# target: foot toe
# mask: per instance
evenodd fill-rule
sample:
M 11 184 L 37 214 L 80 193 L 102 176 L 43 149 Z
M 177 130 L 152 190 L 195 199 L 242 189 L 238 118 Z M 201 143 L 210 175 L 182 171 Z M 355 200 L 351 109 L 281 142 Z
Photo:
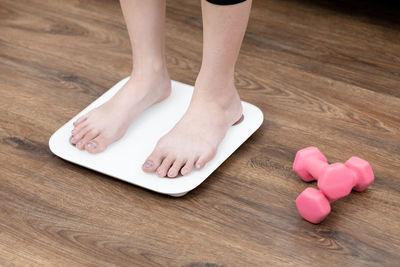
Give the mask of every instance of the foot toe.
M 74 122 L 73 121 L 73 125 L 76 127 L 77 126 L 86 120 L 88 116 L 86 115 L 88 114 L 86 114 L 82 116 Z
M 85 127 L 81 129 L 80 128 L 79 132 L 74 131 L 72 135 L 72 136 L 71 140 L 70 140 L 72 144 L 77 145 L 82 139 L 85 135 L 90 129 L 87 127 Z
M 181 170 L 181 174 L 184 176 L 190 174 L 192 171 L 194 164 L 195 160 L 193 159 L 189 159 L 191 160 L 188 160 L 182 168 Z
M 157 172 L 156 172 L 159 177 L 165 177 L 172 164 L 174 163 L 175 159 L 173 157 L 169 156 L 164 159 L 159 167 L 158 166 Z
M 217 151 L 211 151 L 207 153 L 205 153 L 201 156 L 199 158 L 196 162 L 195 164 L 195 168 L 198 169 L 202 169 L 208 161 L 209 161 L 215 156 L 216 152 Z
M 76 147 L 80 149 L 85 149 L 85 148 L 88 143 L 99 135 L 99 131 L 95 129 L 92 129 L 88 131 L 79 142 L 80 142 L 80 145 L 77 144 Z
M 89 123 L 86 119 L 85 121 L 80 123 L 80 124 L 75 126 L 71 132 L 74 135 L 78 134 L 78 133 L 89 125 Z
M 157 149 L 156 148 L 146 160 L 143 164 L 142 167 L 143 171 L 148 172 L 155 172 L 156 170 L 160 165 L 163 159 L 163 154 Z
M 176 159 L 172 166 L 171 167 L 168 171 L 167 176 L 171 178 L 177 177 L 178 174 L 184 164 L 185 164 L 186 160 L 181 158 L 180 159 Z
M 195 165 L 196 170 L 197 169 L 201 169 L 205 166 L 206 162 L 203 160 L 198 160 Z
M 74 135 L 77 135 L 78 134 L 89 125 L 88 121 L 85 121 L 79 124 L 80 125 L 75 126 L 71 133 Z
M 103 151 L 107 148 L 107 139 L 101 134 L 99 134 L 99 135 L 90 141 L 85 145 L 85 149 L 90 153 L 94 153 L 93 154 L 102 152 Z

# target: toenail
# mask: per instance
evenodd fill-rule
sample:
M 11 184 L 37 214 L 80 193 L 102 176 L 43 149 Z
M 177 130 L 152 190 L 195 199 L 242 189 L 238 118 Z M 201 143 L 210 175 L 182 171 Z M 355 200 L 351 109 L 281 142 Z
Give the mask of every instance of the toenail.
M 92 142 L 90 142 L 87 144 L 87 148 L 96 148 L 96 144 Z
M 78 145 L 82 145 L 82 141 L 80 141 L 76 144 Z
M 161 170 L 157 170 L 157 174 L 160 174 L 161 176 L 162 172 Z
M 196 166 L 197 169 L 200 169 L 201 168 L 201 164 L 198 163 Z
M 175 172 L 172 170 L 171 169 L 168 173 L 168 176 L 174 176 Z
M 72 142 L 76 141 L 76 139 L 77 138 L 73 137 L 71 139 Z
M 153 165 L 152 161 L 148 160 L 142 165 L 146 168 L 148 168 L 152 166 Z
M 187 169 L 183 169 L 182 172 L 183 175 L 188 173 L 188 170 Z

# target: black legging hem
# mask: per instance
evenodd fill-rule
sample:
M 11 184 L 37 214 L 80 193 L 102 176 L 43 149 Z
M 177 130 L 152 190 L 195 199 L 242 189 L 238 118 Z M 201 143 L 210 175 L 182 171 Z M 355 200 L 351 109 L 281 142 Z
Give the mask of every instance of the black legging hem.
M 213 4 L 220 5 L 231 5 L 240 3 L 245 1 L 247 0 L 207 0 L 205 1 L 209 2 Z

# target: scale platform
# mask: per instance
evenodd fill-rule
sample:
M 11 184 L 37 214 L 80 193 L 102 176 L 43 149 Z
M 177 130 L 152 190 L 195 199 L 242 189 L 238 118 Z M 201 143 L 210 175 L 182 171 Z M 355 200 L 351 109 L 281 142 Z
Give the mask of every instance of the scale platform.
M 177 81 L 172 81 L 172 91 L 170 96 L 165 100 L 152 106 L 145 111 L 131 124 L 123 138 L 108 146 L 106 150 L 98 154 L 91 154 L 84 150 L 79 150 L 69 142 L 74 121 L 83 115 L 107 101 L 128 81 L 129 76 L 116 84 L 59 129 L 50 137 L 49 146 L 52 153 L 65 160 L 107 175 L 159 193 L 170 195 L 176 197 L 182 196 L 197 187 L 261 126 L 263 119 L 263 112 L 257 107 L 242 100 L 244 119 L 238 124 L 231 127 L 219 147 L 216 156 L 200 170 L 195 169 L 188 175 L 175 178 L 161 178 L 153 173 L 145 173 L 140 167 L 154 148 L 158 140 L 174 126 L 188 108 L 194 87 Z

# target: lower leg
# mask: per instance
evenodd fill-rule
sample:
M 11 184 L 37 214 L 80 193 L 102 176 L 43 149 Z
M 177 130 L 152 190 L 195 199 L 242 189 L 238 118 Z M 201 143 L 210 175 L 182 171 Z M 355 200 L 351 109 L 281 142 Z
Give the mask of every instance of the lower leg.
M 133 61 L 132 72 L 138 75 L 145 74 L 146 71 L 161 70 L 166 69 L 164 49 L 165 51 L 165 12 L 166 4 L 165 0 L 148 0 L 144 1 L 138 0 L 120 0 L 122 10 L 127 27 L 131 44 Z
M 196 81 L 195 88 L 190 105 L 186 113 L 170 132 L 160 139 L 155 149 L 143 165 L 143 170 L 150 172 L 156 171 L 159 176 L 176 177 L 180 170 L 183 175 L 190 173 L 193 167 L 200 169 L 215 156 L 218 146 L 229 128 L 240 118 L 242 110 L 240 99 L 234 84 L 234 69 L 247 24 L 251 5 L 251 0 L 246 1 L 239 4 L 227 6 L 217 6 L 202 0 L 203 22 L 203 35 L 204 39 L 202 64 L 200 72 Z
M 164 35 L 165 1 L 161 0 L 121 0 L 121 6 L 128 30 L 132 49 L 132 72 L 129 81 L 108 101 L 99 107 L 89 112 L 77 120 L 74 124 L 73 137 L 71 141 L 79 149 L 85 149 L 92 153 L 97 153 L 102 151 L 110 144 L 116 141 L 122 137 L 133 120 L 144 110 L 151 105 L 162 100 L 168 96 L 170 92 L 170 79 L 166 67 L 164 53 Z
M 219 80 L 223 79 L 230 83 L 234 83 L 234 71 L 236 62 L 247 25 L 251 6 L 251 0 L 246 1 L 239 4 L 226 6 L 219 6 L 211 4 L 204 0 L 202 0 L 203 26 L 203 53 L 202 64 L 198 79 L 205 77 L 209 80 L 212 78 Z M 222 90 L 220 93 L 223 94 Z

